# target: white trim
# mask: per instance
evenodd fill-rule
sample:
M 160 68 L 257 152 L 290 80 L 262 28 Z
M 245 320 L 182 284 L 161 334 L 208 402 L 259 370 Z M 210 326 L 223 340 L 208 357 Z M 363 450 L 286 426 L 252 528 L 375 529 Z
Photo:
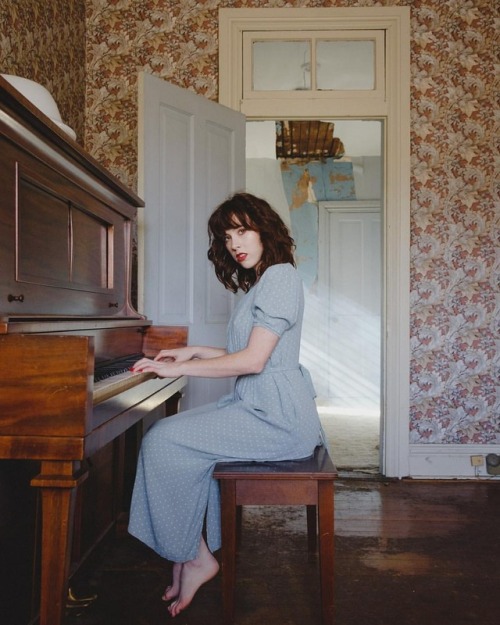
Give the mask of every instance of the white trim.
M 409 446 L 409 462 L 410 474 L 412 478 L 438 478 L 445 479 L 468 478 L 481 478 L 499 480 L 500 476 L 489 475 L 486 470 L 485 456 L 490 453 L 499 454 L 499 445 L 484 445 L 466 444 L 462 445 L 442 444 L 414 444 Z M 483 456 L 483 465 L 476 467 L 472 466 L 471 456 Z
M 385 314 L 384 369 L 386 378 L 383 382 L 383 403 L 385 407 L 384 458 L 382 463 L 385 475 L 403 477 L 410 474 L 409 459 L 410 319 L 410 74 L 410 30 L 409 7 L 408 11 L 393 22 L 387 37 L 387 74 L 386 78 L 388 111 L 385 153 L 386 158 L 385 193 L 385 278 Z
M 144 72 L 139 72 L 138 75 L 138 193 L 142 199 L 145 194 L 145 158 L 146 148 L 144 138 L 144 128 L 145 112 L 147 104 L 145 98 Z M 143 278 L 144 274 L 144 208 L 140 208 L 137 213 L 137 251 L 138 273 L 137 295 L 138 303 L 137 308 L 139 312 L 144 312 L 144 282 Z
M 381 208 L 381 200 L 376 199 L 374 200 L 355 200 L 341 201 L 333 200 L 319 201 L 319 206 L 322 208 L 332 212 L 342 211 L 357 212 L 380 212 Z
M 389 477 L 404 477 L 410 475 L 409 458 L 409 275 L 410 217 L 410 8 L 390 6 L 386 7 L 280 9 L 219 9 L 219 99 L 221 103 L 258 119 L 371 118 L 384 119 L 385 132 L 384 253 L 384 313 L 385 325 L 382 394 L 384 418 L 383 445 L 381 471 Z M 385 96 L 382 100 L 364 99 L 294 99 L 254 102 L 243 101 L 243 31 L 248 30 L 333 30 L 341 28 L 386 30 L 386 71 Z

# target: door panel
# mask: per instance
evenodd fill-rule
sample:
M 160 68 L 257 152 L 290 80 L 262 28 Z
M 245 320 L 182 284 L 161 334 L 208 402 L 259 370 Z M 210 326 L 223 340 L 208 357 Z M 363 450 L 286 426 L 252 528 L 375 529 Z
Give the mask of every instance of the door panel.
M 207 221 L 213 209 L 233 192 L 245 188 L 245 116 L 228 108 L 148 74 L 141 74 L 139 105 L 139 191 L 146 203 L 139 225 L 139 305 L 142 312 L 156 324 L 189 326 L 189 343 L 225 347 L 227 323 L 232 306 L 233 297 L 217 280 L 207 257 L 208 242 Z M 194 378 L 189 380 L 182 408 L 189 408 L 215 400 L 230 389 L 231 381 Z
M 328 321 L 327 359 L 329 372 L 328 381 L 328 397 L 339 408 L 353 408 L 377 411 L 380 407 L 381 309 L 380 215 L 378 211 L 358 209 L 354 211 L 336 210 L 332 208 L 322 208 L 322 218 L 326 239 L 323 243 L 320 283 L 325 285 L 324 293 L 327 299 Z

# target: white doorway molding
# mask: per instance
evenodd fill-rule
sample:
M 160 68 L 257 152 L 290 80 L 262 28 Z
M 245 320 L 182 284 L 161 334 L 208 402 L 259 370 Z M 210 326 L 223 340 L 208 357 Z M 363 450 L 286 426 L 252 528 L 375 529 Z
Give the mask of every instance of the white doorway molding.
M 410 7 L 375 7 L 299 9 L 219 9 L 219 102 L 244 113 L 249 119 L 313 119 L 341 117 L 346 118 L 383 119 L 385 130 L 384 144 L 383 235 L 383 320 L 382 407 L 383 419 L 381 471 L 385 476 L 400 477 L 409 476 L 409 304 L 410 192 Z M 278 97 L 244 100 L 243 34 L 252 31 L 332 31 L 339 30 L 383 31 L 385 40 L 384 91 L 381 97 L 366 98 L 358 94 L 332 93 L 332 97 L 309 98 L 301 92 L 285 92 Z

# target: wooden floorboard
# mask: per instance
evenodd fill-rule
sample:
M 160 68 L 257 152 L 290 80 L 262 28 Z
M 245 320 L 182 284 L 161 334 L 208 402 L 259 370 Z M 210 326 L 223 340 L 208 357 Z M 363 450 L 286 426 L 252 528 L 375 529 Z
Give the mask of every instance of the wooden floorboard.
M 500 484 L 496 482 L 429 482 L 341 478 L 336 484 L 335 592 L 336 604 L 335 625 L 495 625 L 499 622 L 500 576 Z M 316 625 L 320 623 L 317 557 L 308 555 L 304 509 L 295 507 L 273 508 L 246 508 L 243 517 L 243 535 L 238 559 L 237 582 L 237 625 Z M 163 625 L 171 620 L 160 597 L 163 588 L 168 583 L 169 565 L 138 542 L 124 533 L 103 547 L 76 582 L 76 588 L 97 590 L 99 597 L 94 605 L 78 615 L 73 611 L 68 620 L 69 625 Z M 216 577 L 201 589 L 190 607 L 173 621 L 176 625 L 221 625 L 220 579 Z

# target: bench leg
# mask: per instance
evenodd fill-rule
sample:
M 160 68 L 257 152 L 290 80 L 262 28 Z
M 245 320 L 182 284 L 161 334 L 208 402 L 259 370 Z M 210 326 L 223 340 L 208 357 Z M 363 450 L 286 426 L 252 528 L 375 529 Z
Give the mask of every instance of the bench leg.
M 221 492 L 221 522 L 222 544 L 221 554 L 222 574 L 222 587 L 223 621 L 223 625 L 233 625 L 234 621 L 234 606 L 236 563 L 236 522 L 237 518 L 235 481 L 231 480 L 221 480 L 220 484 Z
M 334 601 L 333 588 L 334 590 L 334 486 L 333 481 L 318 481 L 318 504 L 319 546 L 320 575 L 321 589 L 322 619 L 322 625 L 332 625 L 333 621 Z
M 239 550 L 241 544 L 242 528 L 243 510 L 243 506 L 239 505 L 236 508 L 236 540 L 237 550 Z
M 317 546 L 317 506 L 313 505 L 307 505 L 307 524 L 308 544 L 308 548 L 309 552 L 316 552 Z

